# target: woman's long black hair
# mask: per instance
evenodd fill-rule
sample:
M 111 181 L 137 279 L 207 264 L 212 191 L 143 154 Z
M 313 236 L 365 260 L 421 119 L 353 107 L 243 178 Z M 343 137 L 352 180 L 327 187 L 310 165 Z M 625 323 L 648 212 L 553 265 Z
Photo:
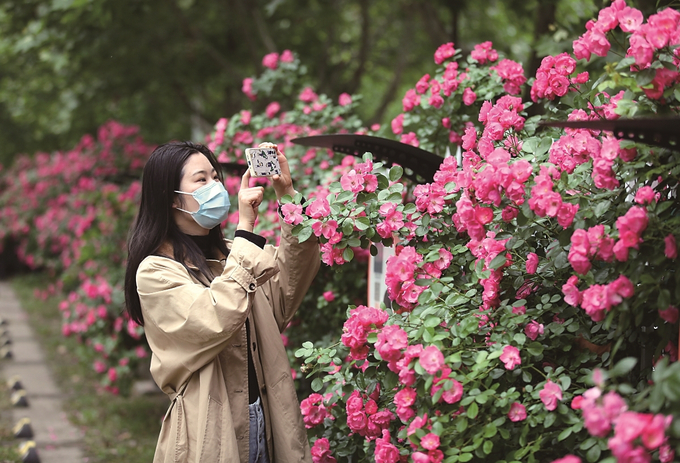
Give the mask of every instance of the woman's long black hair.
M 172 214 L 176 193 L 179 188 L 184 166 L 190 156 L 196 153 L 204 154 L 218 174 L 219 180 L 223 182 L 221 169 L 213 153 L 205 146 L 188 142 L 172 142 L 157 147 L 150 156 L 143 171 L 141 200 L 139 211 L 128 238 L 128 256 L 125 279 L 125 299 L 127 312 L 131 319 L 143 326 L 144 322 L 136 281 L 136 274 L 140 264 L 147 256 L 155 254 L 163 243 L 169 243 L 173 250 L 173 258 L 184 266 L 190 274 L 194 275 L 199 281 L 210 281 L 214 278 L 208 267 L 203 254 L 196 243 L 186 235 L 180 231 L 173 218 Z M 228 252 L 220 225 L 209 230 L 209 238 L 213 247 L 219 250 L 226 256 Z M 198 267 L 198 272 L 187 267 L 187 261 Z

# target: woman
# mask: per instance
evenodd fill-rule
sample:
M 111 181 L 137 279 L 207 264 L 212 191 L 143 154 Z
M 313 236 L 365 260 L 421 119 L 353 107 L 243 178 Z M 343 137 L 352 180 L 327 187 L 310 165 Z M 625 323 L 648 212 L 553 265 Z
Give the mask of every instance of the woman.
M 125 290 L 127 310 L 131 318 L 144 327 L 152 353 L 150 370 L 154 379 L 172 402 L 163 420 L 154 462 L 311 462 L 309 447 L 290 371 L 290 366 L 280 335 L 297 310 L 319 267 L 318 243 L 312 239 L 300 244 L 291 233 L 291 226 L 281 221 L 282 235 L 279 247 L 265 245 L 265 239 L 252 232 L 263 197 L 263 187 L 249 187 L 249 172 L 243 175 L 238 196 L 239 220 L 233 241 L 223 239 L 220 223 L 228 216 L 229 202 L 218 164 L 212 152 L 204 146 L 185 142 L 162 145 L 152 153 L 144 170 L 140 210 L 129 240 Z M 282 173 L 271 178 L 278 199 L 295 193 L 286 157 L 277 149 Z

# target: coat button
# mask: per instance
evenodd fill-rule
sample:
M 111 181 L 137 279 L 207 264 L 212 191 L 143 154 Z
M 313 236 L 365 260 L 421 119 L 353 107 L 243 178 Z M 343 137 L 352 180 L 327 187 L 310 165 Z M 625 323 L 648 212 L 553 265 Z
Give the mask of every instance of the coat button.
M 254 283 L 250 283 L 249 288 L 251 291 L 255 291 L 256 287 L 256 284 Z
M 261 388 L 261 392 L 262 394 L 266 394 L 266 385 L 263 385 Z

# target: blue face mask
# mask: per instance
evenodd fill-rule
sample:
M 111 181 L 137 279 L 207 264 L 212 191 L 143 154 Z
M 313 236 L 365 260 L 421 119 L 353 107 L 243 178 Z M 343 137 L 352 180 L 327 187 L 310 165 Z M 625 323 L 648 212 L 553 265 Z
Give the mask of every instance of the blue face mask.
M 198 211 L 192 212 L 178 208 L 177 209 L 183 212 L 190 214 L 197 223 L 202 227 L 206 229 L 211 229 L 224 221 L 228 216 L 230 205 L 229 195 L 220 181 L 214 181 L 199 188 L 192 193 L 188 193 L 180 191 L 175 191 L 175 193 L 192 195 L 199 205 Z

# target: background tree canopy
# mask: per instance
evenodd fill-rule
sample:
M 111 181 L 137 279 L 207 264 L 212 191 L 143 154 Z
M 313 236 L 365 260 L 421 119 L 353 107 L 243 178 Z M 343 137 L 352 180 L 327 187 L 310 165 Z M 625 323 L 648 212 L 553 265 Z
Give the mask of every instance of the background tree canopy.
M 412 85 L 431 64 L 433 52 L 440 44 L 452 41 L 465 51 L 480 41 L 490 40 L 512 59 L 531 60 L 527 74 L 532 76 L 543 55 L 570 48 L 575 28 L 607 2 L 600 0 L 490 0 L 482 2 L 467 0 L 221 0 L 0 0 L 0 141 L 0 163 L 9 164 L 16 154 L 63 149 L 111 118 L 139 126 L 145 139 L 158 144 L 169 139 L 201 139 L 218 118 L 235 112 L 248 103 L 241 91 L 242 79 L 260 70 L 263 55 L 290 49 L 298 53 L 307 66 L 310 85 L 333 97 L 343 92 L 364 94 L 360 116 L 369 123 L 387 121 L 398 112 L 404 89 Z M 628 1 L 647 13 L 659 7 L 656 0 Z

